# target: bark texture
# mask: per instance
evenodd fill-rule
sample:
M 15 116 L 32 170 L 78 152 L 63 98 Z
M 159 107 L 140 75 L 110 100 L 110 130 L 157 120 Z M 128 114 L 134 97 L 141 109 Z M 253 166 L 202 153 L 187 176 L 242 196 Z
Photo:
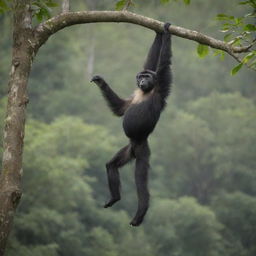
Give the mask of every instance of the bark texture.
M 22 163 L 23 141 L 24 136 L 25 110 L 28 101 L 27 90 L 27 85 L 28 77 L 30 72 L 33 53 L 33 49 L 30 39 L 32 35 L 31 18 L 31 13 L 29 9 L 29 0 L 14 0 L 13 35 L 13 40 L 12 63 L 9 83 L 8 100 L 4 131 L 3 146 L 3 156 L 2 169 L 0 179 L 0 256 L 4 255 L 7 239 L 11 229 L 11 226 L 14 214 L 22 193 L 21 190 Z

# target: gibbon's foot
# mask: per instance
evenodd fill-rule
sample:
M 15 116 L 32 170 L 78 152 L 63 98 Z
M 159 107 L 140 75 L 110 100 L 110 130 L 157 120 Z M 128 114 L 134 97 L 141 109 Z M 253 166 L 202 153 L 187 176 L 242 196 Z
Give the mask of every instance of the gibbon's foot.
M 143 219 L 142 215 L 141 217 L 134 217 L 134 218 L 130 223 L 131 226 L 138 226 L 142 223 Z
M 170 25 L 171 27 L 171 23 L 167 22 L 164 24 L 164 33 L 170 33 L 169 30 Z
M 114 198 L 109 201 L 109 202 L 104 205 L 104 208 L 106 208 L 110 207 L 114 204 L 121 199 L 120 196 L 119 198 L 115 198 L 114 200 Z

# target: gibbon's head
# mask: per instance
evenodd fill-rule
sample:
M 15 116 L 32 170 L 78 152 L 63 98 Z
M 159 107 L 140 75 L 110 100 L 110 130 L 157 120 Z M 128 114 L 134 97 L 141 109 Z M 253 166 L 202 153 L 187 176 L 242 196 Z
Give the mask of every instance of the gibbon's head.
M 137 82 L 137 86 L 144 92 L 147 93 L 151 91 L 154 88 L 157 81 L 156 73 L 153 71 L 149 70 L 145 70 L 137 74 L 136 78 Z

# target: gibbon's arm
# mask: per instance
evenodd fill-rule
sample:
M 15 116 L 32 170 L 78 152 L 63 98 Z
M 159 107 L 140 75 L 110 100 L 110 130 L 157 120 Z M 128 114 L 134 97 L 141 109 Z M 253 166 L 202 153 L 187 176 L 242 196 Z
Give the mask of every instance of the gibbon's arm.
M 156 71 L 159 58 L 162 42 L 162 33 L 157 33 L 155 37 L 154 41 L 150 49 L 146 60 L 144 66 L 144 70 L 150 70 L 155 72 Z
M 160 54 L 159 61 L 157 69 L 157 76 L 158 84 L 156 89 L 160 94 L 163 99 L 164 99 L 168 96 L 170 92 L 170 88 L 172 80 L 172 76 L 170 67 L 171 61 L 171 49 L 170 51 L 171 45 L 171 34 L 170 34 L 168 29 L 170 25 L 169 23 L 165 23 L 164 28 L 164 32 L 162 36 L 162 46 Z
M 122 116 L 129 105 L 129 101 L 127 100 L 121 99 L 110 87 L 105 81 L 103 78 L 97 75 L 92 78 L 91 82 L 93 82 L 98 85 L 99 89 L 100 88 L 103 95 L 108 105 L 113 113 L 118 116 Z

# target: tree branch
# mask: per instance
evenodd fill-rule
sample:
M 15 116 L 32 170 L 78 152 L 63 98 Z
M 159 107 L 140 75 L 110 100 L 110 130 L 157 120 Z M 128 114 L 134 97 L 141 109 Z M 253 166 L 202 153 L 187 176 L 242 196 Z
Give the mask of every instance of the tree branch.
M 35 45 L 37 49 L 46 42 L 49 37 L 58 31 L 66 27 L 77 24 L 91 23 L 102 22 L 123 22 L 130 23 L 142 26 L 159 32 L 163 30 L 163 23 L 157 20 L 126 11 L 125 12 L 117 11 L 82 11 L 80 12 L 73 12 L 63 13 L 56 16 L 40 24 L 36 27 L 34 32 L 35 38 Z M 219 49 L 224 51 L 234 57 L 234 53 L 238 53 L 247 52 L 251 46 L 235 47 L 225 42 L 211 37 L 203 34 L 199 32 L 176 26 L 172 25 L 169 29 L 172 34 L 183 38 L 195 41 L 201 44 L 207 45 L 213 48 Z

